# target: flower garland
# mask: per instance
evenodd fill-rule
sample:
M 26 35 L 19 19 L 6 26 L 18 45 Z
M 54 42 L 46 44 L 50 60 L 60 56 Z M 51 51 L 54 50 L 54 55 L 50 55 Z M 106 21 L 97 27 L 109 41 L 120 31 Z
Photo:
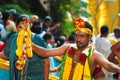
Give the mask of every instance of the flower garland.
M 18 56 L 18 60 L 17 60 L 15 65 L 18 70 L 23 70 L 27 57 L 30 58 L 34 55 L 32 55 L 32 50 L 31 43 L 32 45 L 31 38 L 31 32 L 28 25 L 29 21 L 27 18 L 23 18 L 22 24 L 23 28 L 18 34 L 17 40 L 17 44 L 16 55 Z
M 86 48 L 83 52 L 84 52 L 88 51 L 86 52 L 90 54 L 85 55 L 87 54 L 81 53 L 78 59 L 78 63 L 77 61 L 75 69 L 74 71 L 72 80 L 91 80 L 91 77 L 89 65 L 88 56 L 90 56 L 92 52 L 91 48 L 92 50 L 92 47 L 90 47 Z M 73 56 L 75 55 L 76 49 L 73 47 L 72 47 L 68 50 L 67 54 L 65 54 L 63 61 L 63 63 L 61 67 L 60 76 L 60 80 L 69 80 L 70 72 L 72 68 L 73 60 Z

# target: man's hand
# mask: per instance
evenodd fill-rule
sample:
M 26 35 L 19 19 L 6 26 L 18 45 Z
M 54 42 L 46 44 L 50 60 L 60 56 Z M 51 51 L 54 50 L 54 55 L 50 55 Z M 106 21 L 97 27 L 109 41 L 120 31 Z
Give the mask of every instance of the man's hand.
M 120 80 L 120 74 L 119 72 L 118 79 L 119 80 Z
M 57 23 L 55 24 L 56 28 L 59 27 L 60 27 L 61 23 Z

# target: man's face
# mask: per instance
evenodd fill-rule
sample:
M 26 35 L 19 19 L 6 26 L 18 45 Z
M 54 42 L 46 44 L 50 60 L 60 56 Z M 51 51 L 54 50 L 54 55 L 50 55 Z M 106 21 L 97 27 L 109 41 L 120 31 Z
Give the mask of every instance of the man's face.
M 46 26 L 49 27 L 51 26 L 51 21 L 46 21 Z
M 76 31 L 75 34 L 75 38 L 78 49 L 82 49 L 87 47 L 89 42 L 90 36 L 89 35 L 84 33 L 85 32 L 80 31 Z

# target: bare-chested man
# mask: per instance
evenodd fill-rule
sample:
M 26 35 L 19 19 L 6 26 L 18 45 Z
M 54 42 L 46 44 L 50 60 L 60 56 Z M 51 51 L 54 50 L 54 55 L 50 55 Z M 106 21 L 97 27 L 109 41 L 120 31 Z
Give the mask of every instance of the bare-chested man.
M 111 47 L 112 52 L 120 59 L 120 41 L 119 41 Z
M 116 72 L 120 73 L 120 68 L 107 60 L 100 52 L 96 51 L 94 47 L 91 43 L 92 33 L 93 35 L 93 29 L 91 25 L 87 22 L 84 22 L 81 18 L 76 18 L 74 22 L 75 24 L 75 35 L 76 45 L 64 45 L 60 47 L 52 49 L 46 49 L 38 46 L 34 44 L 33 43 L 33 47 L 32 45 L 34 51 L 40 56 L 45 57 L 51 56 L 64 55 L 62 62 L 62 64 L 60 70 L 60 80 L 92 80 L 94 71 L 96 67 L 98 64 L 102 66 L 108 71 L 112 72 Z

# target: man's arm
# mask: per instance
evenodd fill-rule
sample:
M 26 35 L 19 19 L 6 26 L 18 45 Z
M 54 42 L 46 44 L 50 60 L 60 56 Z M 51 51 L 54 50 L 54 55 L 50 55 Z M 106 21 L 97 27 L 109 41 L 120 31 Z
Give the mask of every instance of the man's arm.
M 63 55 L 68 47 L 70 46 L 68 45 L 63 45 L 57 48 L 47 49 L 37 45 L 36 46 L 33 42 L 32 47 L 33 51 L 38 55 L 42 57 L 46 57 L 55 56 Z
M 110 53 L 109 57 L 108 55 L 108 60 L 113 63 L 115 64 L 119 64 L 119 62 L 114 53 L 112 53 L 114 52 Z
M 96 59 L 97 63 L 104 67 L 107 71 L 112 72 L 116 72 L 120 73 L 120 67 L 117 66 L 111 62 L 108 61 L 104 56 L 104 55 L 98 52 L 96 52 L 95 54 L 94 52 L 95 61 Z
M 112 52 L 120 59 L 120 41 L 118 42 L 111 47 Z
M 49 58 L 46 58 L 44 61 L 44 80 L 48 80 L 49 76 L 49 70 L 50 66 L 49 62 Z
M 58 23 L 56 24 L 50 28 L 49 32 L 50 32 L 58 28 L 59 26 L 60 28 L 61 23 Z

